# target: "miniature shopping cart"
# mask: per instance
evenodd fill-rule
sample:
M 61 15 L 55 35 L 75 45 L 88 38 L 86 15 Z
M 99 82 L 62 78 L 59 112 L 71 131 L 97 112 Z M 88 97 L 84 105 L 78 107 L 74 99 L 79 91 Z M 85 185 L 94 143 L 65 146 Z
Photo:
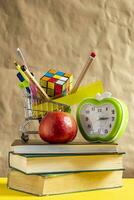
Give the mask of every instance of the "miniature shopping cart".
M 33 96 L 32 92 L 28 93 L 27 94 L 26 89 L 23 96 L 24 98 L 24 105 L 25 119 L 21 126 L 20 127 L 21 139 L 25 142 L 27 142 L 29 139 L 29 135 L 36 134 L 38 134 L 38 131 L 34 131 L 28 130 L 28 125 L 34 121 L 35 120 L 40 121 L 47 113 L 48 112 L 59 111 L 70 112 L 70 106 L 66 105 L 67 104 L 60 103 L 50 100 L 47 101 L 43 99 L 42 98 L 37 96 Z
M 34 131 L 28 130 L 28 124 L 29 124 L 34 120 L 38 120 L 40 123 L 40 120 L 48 113 L 46 112 L 57 111 L 70 112 L 71 110 L 70 106 L 66 104 L 60 103 L 57 102 L 49 98 L 47 94 L 36 80 L 29 70 L 26 63 L 25 59 L 20 49 L 18 47 L 17 52 L 23 63 L 22 67 L 15 62 L 16 67 L 18 71 L 19 71 L 17 75 L 21 83 L 20 82 L 20 87 L 24 88 L 24 102 L 25 118 L 24 122 L 21 126 L 20 129 L 21 135 L 21 139 L 26 143 L 29 139 L 29 135 L 38 133 L 38 131 Z M 92 52 L 89 57 L 78 78 L 73 88 L 70 93 L 72 93 L 71 94 L 76 92 L 79 86 L 89 67 L 92 63 L 95 57 L 96 56 L 94 52 Z M 36 92 L 34 91 L 37 90 Z
M 45 91 L 43 89 L 36 80 L 33 75 L 26 66 L 21 66 L 16 63 L 15 64 L 18 71 L 17 76 L 19 78 L 20 82 L 20 87 L 24 89 L 24 103 L 25 119 L 20 128 L 21 138 L 24 142 L 27 142 L 29 139 L 29 135 L 38 133 L 38 131 L 33 131 L 29 130 L 28 125 L 34 120 L 38 120 L 40 123 L 40 121 L 47 113 L 48 112 L 58 111 L 69 112 L 70 110 L 70 106 L 67 105 L 62 103 L 59 103 L 49 98 Z

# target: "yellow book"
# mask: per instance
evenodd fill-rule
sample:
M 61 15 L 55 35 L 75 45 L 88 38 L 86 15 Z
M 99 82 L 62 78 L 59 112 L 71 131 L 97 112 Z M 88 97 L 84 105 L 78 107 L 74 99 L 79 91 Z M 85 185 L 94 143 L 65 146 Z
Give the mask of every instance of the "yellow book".
M 20 155 L 12 153 L 10 153 L 9 156 L 9 163 L 10 167 L 14 168 L 23 172 L 27 174 L 54 173 L 76 172 L 96 170 L 122 169 L 122 153 L 107 153 L 87 154 L 58 154 L 54 154 L 50 155 L 46 154 L 34 155 Z
M 84 191 L 110 188 L 121 187 L 122 185 L 122 170 L 108 171 L 101 171 L 73 173 L 64 174 L 56 175 L 47 174 L 43 175 L 27 175 L 21 172 L 15 170 L 11 170 L 9 173 L 8 180 L 8 187 L 13 189 L 16 190 L 24 192 L 42 196 L 43 195 L 49 195 L 67 193 Z

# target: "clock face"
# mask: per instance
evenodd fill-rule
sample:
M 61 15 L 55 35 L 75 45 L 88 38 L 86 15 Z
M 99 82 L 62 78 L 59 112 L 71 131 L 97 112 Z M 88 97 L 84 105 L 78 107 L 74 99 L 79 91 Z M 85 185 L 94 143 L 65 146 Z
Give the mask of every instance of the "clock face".
M 104 136 L 108 135 L 112 130 L 115 124 L 117 116 L 116 115 L 116 110 L 114 106 L 115 105 L 109 104 L 105 104 L 97 106 L 92 104 L 87 103 L 89 104 L 84 104 L 81 108 L 81 112 L 80 119 L 83 125 L 83 128 L 85 132 L 91 136 L 95 137 L 99 135 Z
M 86 140 L 92 142 L 112 142 L 120 138 L 124 132 L 127 125 L 128 119 L 128 110 L 126 105 L 121 101 L 115 98 L 109 97 L 111 98 L 104 98 L 100 100 L 98 100 L 94 98 L 88 98 L 83 100 L 79 105 L 77 109 L 77 113 L 76 114 L 78 126 L 81 133 Z

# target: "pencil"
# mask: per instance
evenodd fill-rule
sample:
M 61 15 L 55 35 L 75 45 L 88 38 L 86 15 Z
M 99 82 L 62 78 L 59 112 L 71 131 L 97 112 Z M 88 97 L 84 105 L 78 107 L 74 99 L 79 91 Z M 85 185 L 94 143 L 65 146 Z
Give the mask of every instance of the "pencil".
M 70 92 L 70 94 L 73 93 L 75 93 L 79 87 L 87 71 L 91 65 L 96 56 L 96 53 L 95 52 L 91 52 L 91 53 L 88 59 L 81 72 L 74 86 Z
M 33 75 L 32 77 L 32 75 L 28 69 L 24 64 L 23 66 L 19 66 L 21 69 L 25 74 L 32 82 L 34 84 L 35 84 L 38 90 L 45 99 L 47 102 L 50 98 L 49 97 L 39 84 L 34 77 Z M 17 61 L 16 63 L 15 61 L 15 65 L 18 67 Z

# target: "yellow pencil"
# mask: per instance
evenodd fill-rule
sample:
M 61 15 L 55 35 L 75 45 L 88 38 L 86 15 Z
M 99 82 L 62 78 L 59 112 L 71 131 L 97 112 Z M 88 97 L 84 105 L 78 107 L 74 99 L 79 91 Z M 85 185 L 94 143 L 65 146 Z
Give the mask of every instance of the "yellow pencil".
M 51 99 L 49 97 L 39 84 L 31 73 L 25 65 L 21 66 L 18 65 L 16 61 L 14 64 L 16 65 L 17 69 L 20 68 L 25 74 L 33 83 L 34 84 L 35 84 L 38 90 L 45 99 L 47 101 Z

